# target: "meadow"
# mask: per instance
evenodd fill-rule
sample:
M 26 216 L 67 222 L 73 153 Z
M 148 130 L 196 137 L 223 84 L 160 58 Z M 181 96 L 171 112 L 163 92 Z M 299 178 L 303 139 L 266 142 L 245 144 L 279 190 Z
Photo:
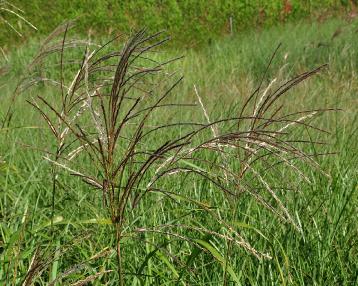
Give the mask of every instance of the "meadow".
M 118 60 L 124 57 L 123 46 L 125 39 L 119 38 L 102 49 L 112 53 L 109 64 L 101 67 L 99 74 L 92 75 L 84 63 L 98 46 L 74 45 L 64 50 L 64 33 L 68 33 L 67 40 L 76 39 L 76 34 L 65 29 L 47 46 L 40 46 L 46 40 L 30 39 L 26 45 L 12 50 L 2 62 L 6 66 L 0 79 L 1 95 L 0 113 L 3 125 L 0 131 L 0 285 L 297 285 L 358 285 L 358 224 L 357 165 L 358 22 L 334 18 L 320 23 L 302 21 L 261 29 L 252 29 L 215 41 L 196 49 L 183 49 L 162 45 L 141 58 L 133 70 L 147 73 L 148 78 L 129 95 L 135 98 L 149 98 L 141 110 L 157 109 L 142 121 L 125 122 L 116 146 L 125 146 L 134 140 L 135 145 L 114 151 L 110 161 L 111 139 L 100 125 L 110 126 L 113 119 L 107 112 L 109 121 L 104 124 L 97 112 L 108 102 L 96 93 L 103 89 L 113 95 L 118 69 Z M 82 62 L 84 83 L 77 86 L 84 96 L 93 91 L 94 111 L 86 114 L 73 126 L 50 107 L 61 109 L 74 76 Z M 268 114 L 277 133 L 260 133 L 267 120 L 256 115 L 260 105 L 286 82 L 295 84 L 281 95 L 276 107 Z M 116 158 L 127 158 L 127 151 L 138 156 L 128 157 L 118 178 L 105 167 Z M 129 202 L 118 217 L 115 197 L 121 195 L 123 181 Z M 154 187 L 153 183 L 167 160 L 182 155 L 163 175 L 163 179 Z M 139 174 L 140 180 L 133 175 L 144 163 L 148 156 L 159 165 Z M 178 147 L 172 141 L 200 128 L 204 129 L 189 141 L 177 141 Z M 75 152 L 62 151 L 60 131 L 65 132 L 69 137 L 66 147 Z M 43 58 L 35 57 L 52 47 L 51 43 L 57 43 L 58 51 Z M 120 116 L 131 114 L 131 104 L 123 103 Z M 241 113 L 247 100 L 258 86 L 249 106 Z M 152 102 L 164 95 L 161 109 Z M 121 241 L 121 260 L 117 259 L 119 237 Z M 103 152 L 102 141 L 110 145 Z M 106 39 L 97 38 L 97 42 L 104 44 Z M 75 159 L 63 159 L 64 154 Z M 112 90 L 105 90 L 108 82 Z

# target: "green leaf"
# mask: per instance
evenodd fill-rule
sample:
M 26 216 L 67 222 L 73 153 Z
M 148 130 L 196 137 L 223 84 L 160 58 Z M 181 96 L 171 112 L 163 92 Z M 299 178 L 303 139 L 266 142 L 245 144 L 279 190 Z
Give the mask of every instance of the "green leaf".
M 237 227 L 240 228 L 244 228 L 253 230 L 266 240 L 269 241 L 270 241 L 269 238 L 266 237 L 261 231 L 254 227 L 246 223 L 237 221 L 233 221 L 232 224 Z
M 148 253 L 145 258 L 143 262 L 139 268 L 140 269 L 136 272 L 139 274 L 143 274 L 142 273 L 144 269 L 146 265 L 147 266 L 150 259 L 159 251 L 159 247 L 156 248 Z M 160 246 L 161 247 L 166 247 L 168 244 L 168 242 L 165 243 Z
M 187 258 L 186 262 L 186 266 L 189 267 L 190 267 L 196 258 L 197 257 L 199 256 L 202 251 L 203 253 L 203 249 L 199 247 L 196 245 L 194 245 L 193 249 L 189 252 L 191 252 L 191 255 Z M 212 236 L 211 234 L 207 234 L 202 240 L 204 241 L 208 241 L 210 240 Z M 180 281 L 184 274 L 184 269 L 183 269 L 180 274 L 179 279 L 178 277 L 178 282 Z
M 50 282 L 56 280 L 57 274 L 58 273 L 59 259 L 57 250 L 60 248 L 60 240 L 58 239 L 56 243 L 56 250 L 55 257 L 52 264 L 51 269 L 51 271 Z M 54 284 L 57 285 L 57 284 L 58 283 Z
M 208 250 L 216 260 L 222 264 L 224 270 L 225 272 L 225 266 L 226 264 L 226 268 L 231 277 L 236 283 L 241 284 L 235 272 L 231 266 L 228 261 L 226 261 L 224 257 L 213 247 L 213 245 L 206 241 L 198 239 L 195 239 L 194 241 L 204 248 Z
M 171 271 L 174 275 L 174 278 L 178 278 L 179 276 L 179 275 L 174 266 L 160 250 L 159 250 L 155 253 L 158 258 L 168 266 Z
M 183 160 L 179 161 L 197 170 L 204 172 L 206 172 L 206 170 L 190 162 L 185 160 Z

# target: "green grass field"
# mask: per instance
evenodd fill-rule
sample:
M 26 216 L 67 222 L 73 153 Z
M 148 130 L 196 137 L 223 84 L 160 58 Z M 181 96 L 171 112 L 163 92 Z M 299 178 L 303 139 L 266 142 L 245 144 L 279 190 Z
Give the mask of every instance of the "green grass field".
M 337 110 L 323 113 L 307 122 L 330 132 L 324 133 L 302 127 L 293 128 L 291 136 L 310 141 L 297 143 L 298 147 L 315 157 L 323 172 L 300 162 L 296 163 L 310 182 L 304 181 L 294 169 L 282 166 L 274 172 L 267 171 L 264 162 L 258 162 L 256 168 L 263 178 L 267 181 L 288 210 L 298 229 L 258 203 L 256 199 L 244 191 L 231 200 L 209 180 L 185 174 L 170 176 L 162 181 L 160 187 L 176 196 L 171 197 L 159 192 L 151 192 L 133 209 L 127 209 L 124 231 L 129 234 L 122 239 L 122 265 L 126 285 L 358 285 L 358 279 L 358 152 L 357 148 L 358 110 L 358 21 L 348 22 L 338 19 L 332 19 L 322 23 L 304 23 L 288 24 L 258 31 L 253 30 L 215 42 L 198 50 L 161 49 L 153 57 L 158 60 L 184 55 L 184 58 L 169 65 L 166 71 L 174 78 L 184 74 L 184 80 L 171 92 L 174 102 L 191 104 L 198 103 L 195 86 L 211 121 L 237 116 L 241 106 L 258 85 L 273 52 L 282 43 L 264 79 L 265 88 L 276 77 L 278 84 L 306 71 L 327 63 L 328 67 L 289 91 L 281 100 L 286 112 L 332 108 Z M 42 84 L 27 90 L 11 101 L 14 89 L 19 80 L 28 75 L 27 67 L 38 50 L 39 42 L 31 41 L 27 44 L 12 51 L 2 62 L 9 71 L 0 78 L 1 95 L 0 114 L 3 119 L 10 105 L 14 113 L 9 125 L 0 130 L 0 285 L 21 285 L 29 269 L 36 263 L 41 271 L 34 279 L 34 285 L 85 285 L 87 276 L 89 285 L 119 285 L 115 245 L 116 235 L 108 211 L 104 206 L 101 192 L 83 183 L 81 179 L 58 167 L 54 209 L 52 205 L 53 187 L 52 166 L 44 157 L 47 152 L 54 152 L 57 144 L 41 115 L 27 102 L 40 95 L 55 103 L 62 97 L 58 90 Z M 199 104 L 190 107 L 169 108 L 150 117 L 149 123 L 155 125 L 161 122 L 207 122 L 202 109 Z M 242 247 L 229 241 L 233 234 L 220 222 L 228 222 L 256 250 L 270 255 L 272 259 L 258 258 Z M 180 136 L 185 132 L 185 127 L 175 127 L 145 141 L 144 150 L 154 148 L 159 140 Z M 75 162 L 78 169 L 87 168 L 100 177 L 100 173 L 87 157 Z M 250 172 L 244 181 L 260 193 L 263 187 Z M 160 81 L 154 89 L 154 94 L 162 94 L 169 85 Z M 225 158 L 232 171 L 240 168 L 240 162 Z M 46 76 L 59 76 L 59 66 L 53 65 Z M 200 155 L 202 159 L 220 160 L 204 150 Z M 154 173 L 150 172 L 143 177 L 144 187 Z M 277 202 L 265 197 L 275 208 Z M 314 145 L 313 140 L 327 143 Z M 84 48 L 77 57 L 82 60 Z M 147 232 L 139 229 L 154 229 Z

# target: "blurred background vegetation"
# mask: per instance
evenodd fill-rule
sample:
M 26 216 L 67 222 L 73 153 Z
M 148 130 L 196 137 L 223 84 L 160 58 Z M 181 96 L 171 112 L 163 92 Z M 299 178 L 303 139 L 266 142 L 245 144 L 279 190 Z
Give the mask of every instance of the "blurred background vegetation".
M 265 27 L 280 23 L 302 19 L 314 19 L 322 20 L 333 15 L 352 13 L 356 12 L 356 0 L 182 0 L 128 0 L 124 1 L 112 0 L 63 0 L 59 1 L 37 0 L 28 1 L 20 0 L 15 0 L 10 3 L 24 11 L 23 16 L 30 20 L 38 29 L 39 33 L 32 29 L 13 14 L 6 13 L 6 20 L 28 37 L 46 35 L 67 19 L 77 19 L 78 28 L 82 33 L 101 34 L 110 34 L 114 31 L 127 32 L 141 28 L 146 27 L 151 31 L 165 30 L 174 37 L 173 45 L 194 47 L 209 42 L 223 35 L 229 35 L 236 32 L 246 30 L 251 27 Z M 18 36 L 7 23 L 0 21 L 0 42 L 2 47 L 12 43 L 27 40 Z M 3 18 L 6 11 L 2 10 L 0 16 Z

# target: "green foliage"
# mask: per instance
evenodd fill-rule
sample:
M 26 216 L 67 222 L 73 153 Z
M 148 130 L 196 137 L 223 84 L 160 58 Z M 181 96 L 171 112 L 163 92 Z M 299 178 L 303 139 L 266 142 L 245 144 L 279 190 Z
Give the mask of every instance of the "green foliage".
M 151 31 L 166 30 L 174 37 L 174 44 L 179 45 L 191 46 L 200 44 L 216 38 L 221 35 L 243 30 L 249 27 L 260 25 L 266 26 L 292 19 L 297 19 L 329 10 L 335 10 L 349 6 L 348 1 L 340 0 L 289 0 L 292 7 L 289 13 L 284 13 L 284 0 L 181 0 L 128 0 L 124 1 L 110 0 L 61 0 L 57 1 L 37 0 L 26 1 L 16 0 L 11 1 L 26 12 L 25 16 L 39 28 L 40 34 L 47 34 L 66 19 L 73 19 L 77 17 L 81 32 L 85 33 L 90 30 L 103 35 L 112 31 L 128 32 L 131 30 L 146 27 Z M 3 25 L 0 28 L 0 42 L 9 43 L 16 39 L 16 35 L 11 34 L 7 26 Z M 27 26 L 22 28 L 30 30 Z M 232 23 L 231 28 L 230 19 Z

